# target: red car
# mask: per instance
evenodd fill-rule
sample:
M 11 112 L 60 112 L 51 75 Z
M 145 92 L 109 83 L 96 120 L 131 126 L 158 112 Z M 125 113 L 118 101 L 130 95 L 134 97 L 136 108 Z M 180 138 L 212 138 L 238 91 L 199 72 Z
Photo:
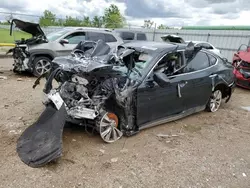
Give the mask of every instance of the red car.
M 244 45 L 245 44 L 241 45 L 237 52 L 238 53 L 235 53 L 233 58 L 234 74 L 236 77 L 236 85 L 237 85 L 244 88 L 250 89 L 250 46 Z

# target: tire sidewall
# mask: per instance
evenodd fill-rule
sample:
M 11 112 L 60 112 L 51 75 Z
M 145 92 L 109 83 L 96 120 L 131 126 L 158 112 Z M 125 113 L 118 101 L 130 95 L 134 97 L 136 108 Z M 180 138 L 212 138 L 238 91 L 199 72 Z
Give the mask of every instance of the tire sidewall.
M 37 63 L 41 60 L 45 60 L 51 63 L 52 62 L 48 57 L 40 56 L 41 57 L 36 57 L 33 62 L 33 72 L 32 72 L 34 76 L 39 77 L 40 75 L 36 70 Z
M 221 95 L 222 96 L 222 91 L 219 89 L 215 89 L 212 93 L 210 97 L 209 98 L 208 102 L 206 106 L 206 110 L 209 112 L 213 112 L 212 110 L 211 109 L 210 105 L 211 101 L 211 97 L 216 91 L 220 91 Z M 219 106 L 217 110 L 215 111 L 214 112 L 216 112 L 218 111 L 221 105 L 222 99 L 222 98 L 221 96 L 221 101 Z

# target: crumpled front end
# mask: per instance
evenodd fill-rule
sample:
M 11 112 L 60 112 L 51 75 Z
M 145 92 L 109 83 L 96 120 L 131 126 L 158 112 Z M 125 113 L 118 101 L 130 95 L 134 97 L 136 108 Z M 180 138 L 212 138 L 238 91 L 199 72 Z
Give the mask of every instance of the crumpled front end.
M 24 44 L 25 45 L 19 45 L 17 46 L 13 49 L 12 50 L 13 55 L 12 55 L 14 60 L 13 69 L 14 72 L 31 71 L 32 71 L 32 66 L 28 63 L 30 63 L 29 60 L 30 55 L 28 51 L 28 46 Z
M 236 85 L 237 85 L 244 88 L 249 89 L 250 89 L 250 63 L 246 61 L 240 60 L 236 61 L 235 61 L 233 65 L 234 65 L 234 70 L 233 72 L 236 78 Z
M 26 129 L 18 141 L 17 151 L 21 160 L 30 166 L 37 167 L 45 164 L 59 157 L 62 151 L 61 146 L 62 131 L 65 121 L 83 126 L 89 131 L 99 133 L 104 142 L 111 143 L 117 141 L 124 135 L 131 135 L 137 132 L 138 128 L 135 123 L 136 107 L 135 109 L 136 99 L 135 94 L 137 86 L 140 82 L 136 79 L 131 79 L 129 75 L 132 71 L 129 67 L 129 62 L 124 63 L 123 60 L 114 55 L 108 50 L 103 50 L 103 48 L 98 48 L 103 51 L 96 56 L 87 55 L 82 51 L 80 55 L 72 54 L 72 56 L 56 58 L 53 60 L 54 67 L 50 73 L 44 88 L 44 92 L 46 97 L 44 101 L 47 110 L 42 114 L 38 121 Z M 52 87 L 53 80 L 58 82 L 58 86 Z M 133 54 L 128 50 L 125 56 Z M 96 54 L 97 45 L 92 52 Z M 51 114 L 44 115 L 47 111 L 51 111 Z M 50 131 L 49 127 L 53 128 Z M 48 143 L 51 146 L 47 147 Z M 99 44 L 102 45 L 101 41 Z

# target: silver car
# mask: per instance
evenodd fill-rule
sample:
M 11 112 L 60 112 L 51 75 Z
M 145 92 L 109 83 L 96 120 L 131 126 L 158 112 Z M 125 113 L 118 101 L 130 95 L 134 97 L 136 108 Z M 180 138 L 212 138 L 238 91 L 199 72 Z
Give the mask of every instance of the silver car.
M 14 67 L 13 71 L 17 72 L 26 71 L 32 72 L 36 76 L 42 75 L 50 70 L 51 66 L 51 62 L 55 57 L 62 56 L 67 56 L 76 46 L 79 42 L 87 40 L 93 41 L 97 41 L 101 39 L 108 44 L 111 48 L 123 43 L 123 41 L 116 33 L 106 30 L 102 29 L 88 28 L 65 28 L 61 30 L 45 35 L 41 28 L 39 24 L 21 21 L 23 20 L 13 19 L 11 25 L 11 35 L 14 23 L 17 28 L 23 31 L 31 34 L 33 38 L 27 39 L 23 39 L 20 41 L 16 41 L 16 47 L 8 52 L 13 52 L 14 63 Z

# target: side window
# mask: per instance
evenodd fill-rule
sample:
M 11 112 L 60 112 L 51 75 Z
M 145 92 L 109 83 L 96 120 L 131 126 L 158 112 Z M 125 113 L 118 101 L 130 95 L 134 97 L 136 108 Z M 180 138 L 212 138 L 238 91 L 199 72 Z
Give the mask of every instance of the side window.
M 207 54 L 209 58 L 210 63 L 210 67 L 212 65 L 215 65 L 217 60 L 215 57 L 209 54 Z
M 188 64 L 184 69 L 184 73 L 192 72 L 195 71 L 204 69 L 210 66 L 209 64 L 209 60 L 207 55 L 205 54 L 207 53 L 202 52 L 198 52 L 192 60 L 188 62 Z
M 95 41 L 97 41 L 101 39 L 101 40 L 105 41 L 105 38 L 104 33 L 92 32 L 88 32 L 88 40 Z
M 137 33 L 137 40 L 146 40 L 146 35 L 143 33 Z
M 112 35 L 110 34 L 104 34 L 105 36 L 105 42 L 117 42 L 116 38 Z
M 134 40 L 134 35 L 136 35 L 132 32 L 121 32 L 120 35 L 123 40 Z
M 154 72 L 158 72 L 166 74 L 167 76 L 176 75 L 180 73 L 179 71 L 183 68 L 184 64 L 183 57 L 181 53 L 179 52 L 175 52 L 177 53 L 171 53 L 166 55 L 159 61 L 157 65 L 154 69 Z
M 65 40 L 66 38 L 69 42 L 69 44 L 77 44 L 82 41 L 86 39 L 85 34 L 84 32 L 77 32 L 73 33 L 65 37 Z

